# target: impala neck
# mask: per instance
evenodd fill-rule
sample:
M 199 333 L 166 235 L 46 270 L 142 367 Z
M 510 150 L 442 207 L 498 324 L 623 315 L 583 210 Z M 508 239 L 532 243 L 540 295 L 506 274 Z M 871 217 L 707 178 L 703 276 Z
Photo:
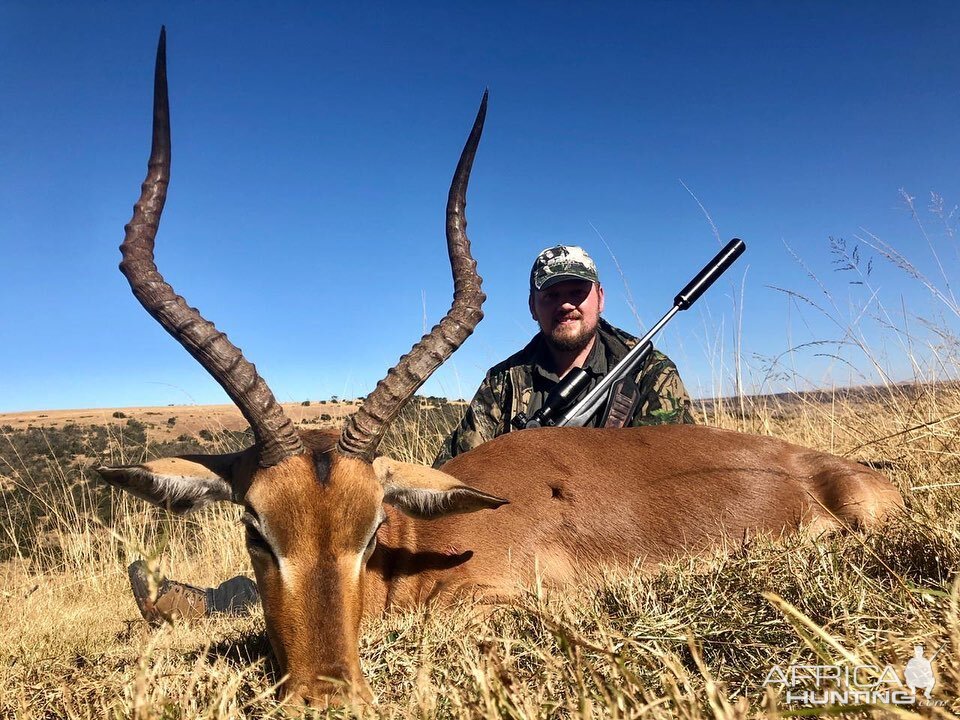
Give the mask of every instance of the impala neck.
M 421 605 L 435 595 L 449 571 L 465 562 L 471 556 L 451 546 L 443 548 L 421 547 L 420 529 L 428 524 L 430 520 L 415 520 L 386 505 L 387 520 L 377 534 L 377 548 L 370 557 L 363 575 L 363 618 L 378 618 L 387 608 L 408 608 Z
M 411 572 L 411 563 L 416 559 L 417 545 L 416 522 L 393 508 L 385 506 L 387 521 L 378 532 L 377 546 L 367 564 L 363 577 L 363 614 L 365 618 L 376 617 L 382 614 L 389 607 L 396 604 L 403 606 L 410 602 L 411 598 L 407 598 L 405 592 L 398 593 L 405 580 L 410 580 L 416 574 Z

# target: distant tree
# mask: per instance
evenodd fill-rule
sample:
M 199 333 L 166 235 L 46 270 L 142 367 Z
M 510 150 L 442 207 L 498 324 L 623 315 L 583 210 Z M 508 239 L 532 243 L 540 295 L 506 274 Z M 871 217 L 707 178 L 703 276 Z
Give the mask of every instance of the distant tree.
M 127 416 L 124 412 L 120 411 L 117 411 L 113 412 L 112 417 L 120 419 L 126 418 Z
M 146 428 L 145 424 L 133 418 L 127 419 L 125 435 L 128 442 L 144 444 L 146 443 Z
M 311 401 L 309 400 L 305 400 L 301 402 L 301 406 L 307 407 L 311 405 Z

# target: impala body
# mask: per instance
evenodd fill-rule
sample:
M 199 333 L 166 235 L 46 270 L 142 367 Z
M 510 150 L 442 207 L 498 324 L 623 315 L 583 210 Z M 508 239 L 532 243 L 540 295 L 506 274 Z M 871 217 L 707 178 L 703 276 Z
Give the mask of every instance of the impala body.
M 165 458 L 131 466 L 97 468 L 107 482 L 176 512 L 187 512 L 217 500 L 243 505 L 248 548 L 262 600 L 268 636 L 285 677 L 284 692 L 296 699 L 323 704 L 335 691 L 370 697 L 357 657 L 361 616 L 461 592 L 495 600 L 534 578 L 561 586 L 591 578 L 603 565 L 653 565 L 679 555 L 709 551 L 725 542 L 760 533 L 776 535 L 800 529 L 817 534 L 827 529 L 870 525 L 903 503 L 897 490 L 880 475 L 855 463 L 772 439 L 684 424 L 622 430 L 550 428 L 510 433 L 451 460 L 440 471 L 379 456 L 375 450 L 385 430 L 420 385 L 466 338 L 480 320 L 483 295 L 465 231 L 465 192 L 485 113 L 486 95 L 458 165 L 447 204 L 447 245 L 454 277 L 454 302 L 447 315 L 400 360 L 340 431 L 297 431 L 253 366 L 231 342 L 166 284 L 153 262 L 153 246 L 169 180 L 170 150 L 164 35 L 162 31 L 156 64 L 153 145 L 145 181 L 122 247 L 122 268 L 138 301 L 219 381 L 252 426 L 256 444 L 240 453 Z

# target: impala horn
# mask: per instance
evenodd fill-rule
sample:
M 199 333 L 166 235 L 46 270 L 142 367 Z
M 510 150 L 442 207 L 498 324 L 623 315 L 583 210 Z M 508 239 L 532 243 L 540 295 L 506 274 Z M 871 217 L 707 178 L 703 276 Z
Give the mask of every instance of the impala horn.
M 128 280 L 134 295 L 143 306 L 212 376 L 224 389 L 252 427 L 259 451 L 259 462 L 262 467 L 273 466 L 285 458 L 304 451 L 299 435 L 253 364 L 244 358 L 242 352 L 196 310 L 189 306 L 161 276 L 154 261 L 153 249 L 169 181 L 171 152 L 169 110 L 166 73 L 165 28 L 161 28 L 155 70 L 152 148 L 146 177 L 130 223 L 125 226 L 125 239 L 120 248 L 123 258 L 119 268 Z
M 486 112 L 487 94 L 485 90 L 475 122 L 463 150 L 452 181 L 446 209 L 446 228 L 447 246 L 454 282 L 454 297 L 452 305 L 446 316 L 408 352 L 366 398 L 360 408 L 345 422 L 337 448 L 343 454 L 371 460 L 387 428 L 413 395 L 431 375 L 470 335 L 483 316 L 481 307 L 486 297 L 480 288 L 482 280 L 476 270 L 476 262 L 471 256 L 465 216 L 466 194 L 470 173 L 482 131 Z

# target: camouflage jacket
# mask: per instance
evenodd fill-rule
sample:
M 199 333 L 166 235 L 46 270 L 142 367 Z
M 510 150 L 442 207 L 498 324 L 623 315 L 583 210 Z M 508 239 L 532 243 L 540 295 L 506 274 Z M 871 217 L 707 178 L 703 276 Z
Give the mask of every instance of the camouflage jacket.
M 437 468 L 453 457 L 512 430 L 511 419 L 521 410 L 529 417 L 541 407 L 547 395 L 560 379 L 544 367 L 544 360 L 549 356 L 539 333 L 527 346 L 488 371 L 459 425 L 446 439 L 434 463 Z M 640 397 L 628 426 L 670 423 L 693 423 L 689 398 L 673 361 L 655 349 L 635 379 Z M 598 338 L 583 367 L 592 376 L 588 388 L 592 388 L 637 342 L 636 338 L 611 325 L 601 318 L 598 327 Z M 598 413 L 590 425 L 599 426 L 602 413 Z

